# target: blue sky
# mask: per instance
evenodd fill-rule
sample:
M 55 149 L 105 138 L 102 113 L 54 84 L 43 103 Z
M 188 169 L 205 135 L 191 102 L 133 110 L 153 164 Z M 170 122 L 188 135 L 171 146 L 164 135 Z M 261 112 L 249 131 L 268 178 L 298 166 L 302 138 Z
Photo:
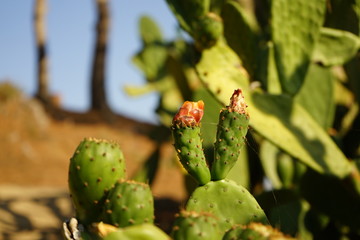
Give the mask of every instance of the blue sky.
M 47 27 L 48 51 L 50 60 L 49 65 L 50 91 L 61 96 L 63 107 L 70 110 L 79 111 L 85 111 L 89 106 L 89 88 L 90 70 L 93 52 L 95 19 L 95 0 L 48 0 Z M 128 97 L 123 91 L 124 85 L 141 85 L 145 83 L 142 73 L 131 63 L 131 57 L 141 46 L 138 31 L 138 21 L 140 16 L 145 14 L 151 16 L 161 28 L 166 39 L 173 39 L 176 34 L 176 21 L 166 4 L 165 0 L 110 0 L 111 22 L 107 71 L 107 84 L 106 88 L 110 105 L 115 112 L 144 121 L 156 122 L 154 111 L 157 99 L 157 94 L 151 94 L 141 97 Z M 30 1 L 16 0 L 1 0 L 0 7 L 0 81 L 10 80 L 24 91 L 27 95 L 34 95 L 36 88 L 36 66 L 35 43 L 32 20 L 34 0 Z

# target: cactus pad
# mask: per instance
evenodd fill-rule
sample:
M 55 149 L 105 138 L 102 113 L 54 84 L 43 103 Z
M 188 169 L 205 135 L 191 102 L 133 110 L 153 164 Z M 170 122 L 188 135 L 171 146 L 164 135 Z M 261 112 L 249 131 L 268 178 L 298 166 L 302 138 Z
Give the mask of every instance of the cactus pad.
M 154 202 L 152 194 L 150 189 L 148 185 L 143 183 L 132 181 L 128 181 L 120 180 L 109 193 L 108 197 L 105 202 L 104 212 L 104 216 L 105 222 L 114 225 L 118 227 L 123 227 L 145 223 L 153 223 L 154 217 Z
M 320 30 L 324 20 L 326 5 L 326 0 L 309 1 L 295 0 L 290 1 L 286 0 L 273 0 L 271 3 L 271 15 L 272 38 L 275 48 L 275 59 L 282 87 L 287 93 L 294 94 L 299 90 L 305 78 L 312 55 L 315 44 L 320 34 Z
M 268 225 L 264 225 L 260 223 L 250 223 L 250 224 L 246 226 L 242 226 L 238 225 L 233 227 L 226 233 L 222 239 L 223 240 L 238 240 L 242 239 L 263 240 L 280 240 L 293 239 L 293 238 L 285 236 L 281 232 L 276 229 L 275 229 Z
M 240 154 L 240 148 L 244 145 L 244 141 L 248 128 L 249 120 L 249 116 L 246 110 L 247 105 L 246 104 L 241 90 L 237 88 L 231 98 L 230 105 L 221 111 L 219 121 L 217 132 L 215 147 L 215 156 L 214 161 L 211 168 L 211 174 L 212 180 L 219 180 L 224 179 L 235 164 Z
M 101 208 L 103 202 L 109 189 L 115 184 L 118 179 L 125 177 L 125 161 L 122 152 L 117 144 L 112 142 L 91 138 L 86 138 L 80 143 L 70 161 L 68 182 L 70 191 L 75 208 L 77 217 L 81 223 L 85 224 L 97 221 L 102 209 Z
M 146 223 L 144 224 L 136 225 L 123 228 L 119 229 L 116 230 L 106 234 L 102 239 L 105 240 L 135 240 L 133 239 L 140 240 L 170 240 L 170 237 L 164 232 L 159 228 L 152 224 L 148 224 Z
M 218 224 L 218 220 L 212 215 L 208 213 L 202 213 L 182 211 L 176 217 L 171 235 L 174 240 L 189 240 L 187 239 L 195 240 L 199 240 L 203 239 L 210 240 L 219 240 L 222 235 L 219 228 Z
M 222 232 L 226 231 L 236 224 L 247 224 L 251 222 L 258 222 L 267 223 L 267 219 L 263 211 L 253 196 L 243 187 L 230 180 L 212 181 L 203 186 L 199 187 L 193 192 L 188 201 L 186 207 L 186 211 L 209 212 L 219 219 L 219 225 Z
M 185 102 L 173 119 L 173 123 L 171 128 L 175 142 L 174 145 L 179 157 L 180 161 L 189 174 L 197 180 L 201 185 L 205 184 L 210 181 L 210 171 L 207 165 L 204 153 L 202 147 L 202 141 L 200 137 L 200 121 L 203 115 L 204 102 L 200 101 L 198 102 Z

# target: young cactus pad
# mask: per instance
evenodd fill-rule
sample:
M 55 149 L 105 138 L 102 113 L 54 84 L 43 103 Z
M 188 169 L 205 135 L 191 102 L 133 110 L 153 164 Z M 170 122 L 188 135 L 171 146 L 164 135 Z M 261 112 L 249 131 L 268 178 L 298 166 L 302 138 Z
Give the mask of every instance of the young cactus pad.
M 222 110 L 220 114 L 215 145 L 215 156 L 211 168 L 211 174 L 212 180 L 219 180 L 224 179 L 235 164 L 240 154 L 240 149 L 244 144 L 244 140 L 248 130 L 249 116 L 246 109 L 247 107 L 241 89 L 236 89 L 231 98 L 229 106 Z
M 185 169 L 189 172 L 188 173 L 198 181 L 200 185 L 203 185 L 210 181 L 210 171 L 207 164 L 203 150 L 202 145 L 202 141 L 200 135 L 200 121 L 203 115 L 204 104 L 203 101 L 196 102 L 192 102 L 186 101 L 175 116 L 171 128 L 175 143 L 174 144 L 176 150 L 178 154 L 180 161 Z
M 104 240 L 158 240 L 170 240 L 171 238 L 164 232 L 159 228 L 152 224 L 146 223 L 144 224 L 136 225 L 123 228 L 120 228 L 116 231 L 108 233 L 105 237 L 101 238 Z
M 251 222 L 256 222 L 269 223 L 264 212 L 255 199 L 245 188 L 230 180 L 224 179 L 226 180 L 212 181 L 203 186 L 197 188 L 192 194 L 187 202 L 186 209 L 188 211 L 207 212 L 219 219 L 220 230 L 224 233 L 234 225 L 237 224 L 247 224 Z
M 145 223 L 153 223 L 154 219 L 154 202 L 152 194 L 149 185 L 140 182 L 120 180 L 109 193 L 108 197 L 105 202 L 104 211 L 104 220 L 108 223 L 114 225 L 118 227 L 123 227 Z
M 187 239 L 196 240 L 217 240 L 221 239 L 222 234 L 221 233 L 218 224 L 218 219 L 211 214 L 207 213 L 190 212 L 186 211 L 181 211 L 176 217 L 172 231 L 171 235 L 174 240 L 189 240 Z
M 102 205 L 108 191 L 116 182 L 119 179 L 125 177 L 125 163 L 122 151 L 116 143 L 92 138 L 86 138 L 81 142 L 70 160 L 68 183 L 73 203 L 75 207 L 77 219 L 82 223 L 86 224 L 97 221 L 102 209 Z

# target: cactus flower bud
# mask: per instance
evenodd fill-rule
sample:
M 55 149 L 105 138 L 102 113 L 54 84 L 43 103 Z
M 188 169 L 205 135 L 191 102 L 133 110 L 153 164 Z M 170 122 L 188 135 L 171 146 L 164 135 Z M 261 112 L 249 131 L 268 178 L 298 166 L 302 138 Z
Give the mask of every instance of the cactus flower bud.
M 186 101 L 179 110 L 177 114 L 174 116 L 173 120 L 173 124 L 179 124 L 185 126 L 197 126 L 199 125 L 204 113 L 204 102 L 201 100 L 197 102 L 194 102 Z
M 236 89 L 230 99 L 230 104 L 220 112 L 219 121 L 214 149 L 215 153 L 214 161 L 211 164 L 211 170 L 212 180 L 219 180 L 224 179 L 235 164 L 240 154 L 241 147 L 245 144 L 244 140 L 248 130 L 249 119 L 249 115 L 247 111 L 247 106 L 241 89 Z
M 248 105 L 246 103 L 241 89 L 236 89 L 233 94 L 230 100 L 230 105 L 228 106 L 227 107 L 229 111 L 232 111 L 237 112 L 241 114 L 245 114 L 248 115 L 247 109 Z

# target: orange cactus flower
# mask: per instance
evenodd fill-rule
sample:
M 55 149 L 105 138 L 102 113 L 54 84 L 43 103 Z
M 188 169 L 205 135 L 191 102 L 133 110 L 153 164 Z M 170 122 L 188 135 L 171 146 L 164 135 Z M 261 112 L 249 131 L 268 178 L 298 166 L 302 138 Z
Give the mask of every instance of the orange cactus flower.
M 174 116 L 173 120 L 173 124 L 180 124 L 186 126 L 198 126 L 203 116 L 204 112 L 204 102 L 201 100 L 197 102 L 194 102 L 186 101 L 179 110 L 177 114 Z

